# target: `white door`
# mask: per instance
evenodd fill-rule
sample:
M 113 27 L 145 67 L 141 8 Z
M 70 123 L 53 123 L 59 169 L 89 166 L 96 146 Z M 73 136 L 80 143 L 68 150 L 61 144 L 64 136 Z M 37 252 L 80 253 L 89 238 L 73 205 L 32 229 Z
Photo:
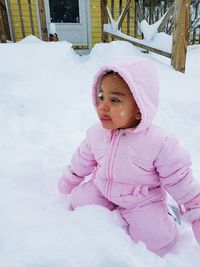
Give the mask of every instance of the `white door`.
M 58 35 L 60 41 L 66 40 L 74 45 L 84 46 L 88 46 L 88 25 L 88 0 L 45 0 L 46 9 L 47 23 L 49 30 L 50 23 L 54 23 L 56 27 L 56 31 Z

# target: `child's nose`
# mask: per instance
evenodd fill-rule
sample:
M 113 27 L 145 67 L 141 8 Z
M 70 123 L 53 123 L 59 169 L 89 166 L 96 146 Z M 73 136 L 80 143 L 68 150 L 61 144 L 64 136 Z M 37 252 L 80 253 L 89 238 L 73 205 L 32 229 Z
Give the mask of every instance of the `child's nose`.
M 105 101 L 101 103 L 100 106 L 100 110 L 108 112 L 106 111 L 109 111 L 109 106 L 107 102 Z

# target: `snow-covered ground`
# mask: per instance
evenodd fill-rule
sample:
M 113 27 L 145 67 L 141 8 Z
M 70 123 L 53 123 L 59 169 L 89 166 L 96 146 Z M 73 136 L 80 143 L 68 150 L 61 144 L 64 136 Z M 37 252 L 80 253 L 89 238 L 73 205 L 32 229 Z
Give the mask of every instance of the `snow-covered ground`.
M 186 72 L 182 74 L 173 70 L 168 59 L 152 54 L 144 54 L 127 42 L 114 42 L 107 44 L 97 44 L 89 55 L 80 57 L 71 49 L 71 45 L 65 42 L 51 43 L 46 43 L 31 37 L 16 44 L 0 44 L 0 267 L 140 267 L 178 267 L 198 267 L 200 260 L 200 248 L 197 244 L 192 234 L 191 227 L 184 222 L 179 226 L 180 234 L 175 250 L 161 258 L 148 251 L 142 242 L 134 244 L 124 230 L 118 214 L 97 206 L 86 206 L 78 209 L 74 212 L 67 210 L 68 201 L 67 197 L 61 196 L 57 190 L 57 181 L 76 147 L 84 137 L 86 129 L 92 124 L 98 120 L 91 102 L 90 91 L 93 75 L 103 64 L 126 57 L 137 56 L 147 57 L 154 61 L 160 77 L 160 106 L 158 114 L 155 120 L 159 125 L 175 134 L 189 151 L 193 161 L 193 169 L 195 177 L 200 183 L 200 122 L 200 46 L 189 47 Z

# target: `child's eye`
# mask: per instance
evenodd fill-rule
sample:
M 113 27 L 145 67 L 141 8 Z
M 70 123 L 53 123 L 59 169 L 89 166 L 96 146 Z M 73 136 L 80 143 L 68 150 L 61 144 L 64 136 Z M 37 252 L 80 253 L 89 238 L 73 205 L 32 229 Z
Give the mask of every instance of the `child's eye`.
M 104 98 L 102 93 L 99 93 L 97 97 L 97 100 L 102 101 Z
M 117 103 L 121 102 L 120 99 L 112 97 L 111 100 L 113 103 Z

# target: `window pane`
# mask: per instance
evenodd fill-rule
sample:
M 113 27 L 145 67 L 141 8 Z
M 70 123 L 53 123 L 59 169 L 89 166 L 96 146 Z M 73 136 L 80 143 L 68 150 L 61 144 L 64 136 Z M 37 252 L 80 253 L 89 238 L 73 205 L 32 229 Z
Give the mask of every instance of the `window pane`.
M 50 12 L 50 16 L 51 22 L 60 23 L 78 23 L 80 22 L 79 13 L 79 1 L 77 0 L 49 0 Z

